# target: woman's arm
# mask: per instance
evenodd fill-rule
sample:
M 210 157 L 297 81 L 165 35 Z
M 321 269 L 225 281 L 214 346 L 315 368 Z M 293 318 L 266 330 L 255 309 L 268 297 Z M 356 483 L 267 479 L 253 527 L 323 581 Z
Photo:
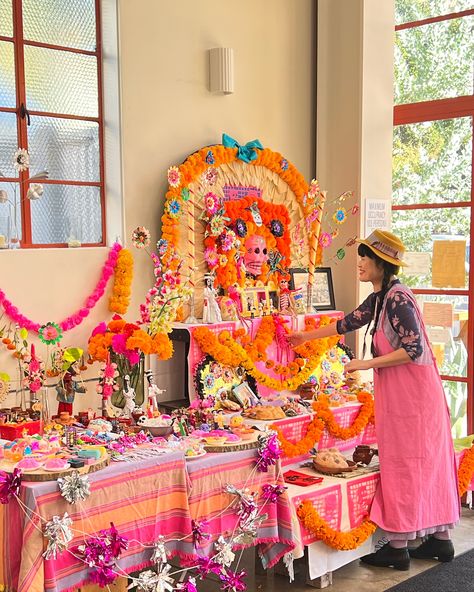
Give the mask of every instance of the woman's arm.
M 308 341 L 321 338 L 330 337 L 338 334 L 337 329 L 337 323 L 332 323 L 318 328 L 311 331 L 297 332 L 288 335 L 288 340 L 292 346 L 296 347 Z
M 359 370 L 365 370 L 382 368 L 401 365 L 412 362 L 412 359 L 404 348 L 399 348 L 399 349 L 384 355 L 372 359 L 366 360 L 353 359 L 345 365 L 344 370 L 346 372 L 353 372 Z

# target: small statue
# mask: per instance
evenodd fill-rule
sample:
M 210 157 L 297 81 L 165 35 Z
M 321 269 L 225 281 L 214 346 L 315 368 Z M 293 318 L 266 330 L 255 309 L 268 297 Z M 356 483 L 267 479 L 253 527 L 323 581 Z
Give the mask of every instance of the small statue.
M 123 381 L 124 383 L 123 393 L 125 400 L 125 404 L 123 410 L 124 417 L 131 418 L 136 406 L 135 403 L 135 399 L 136 395 L 135 390 L 131 386 L 130 382 L 130 378 L 128 374 L 126 374 Z
M 76 361 L 69 365 L 69 366 L 64 373 L 61 380 L 56 387 L 57 396 L 57 400 L 59 403 L 57 413 L 58 417 L 63 412 L 67 412 L 71 417 L 73 414 L 73 405 L 76 393 L 85 393 L 86 389 L 84 385 L 73 379 L 73 377 L 78 376 L 80 372 L 79 367 L 79 363 Z
M 214 287 L 214 276 L 211 274 L 205 274 L 204 302 L 203 305 L 203 323 L 214 324 L 222 321 L 221 313 L 217 301 L 217 292 Z
M 145 373 L 148 383 L 148 397 L 149 405 L 151 409 L 152 415 L 159 412 L 157 398 L 162 394 L 166 392 L 166 389 L 160 389 L 156 384 L 154 380 L 152 370 L 146 370 Z
M 294 304 L 292 292 L 289 288 L 289 279 L 287 275 L 281 275 L 279 282 L 279 312 L 282 314 L 290 314 L 294 316 L 296 315 L 296 310 Z

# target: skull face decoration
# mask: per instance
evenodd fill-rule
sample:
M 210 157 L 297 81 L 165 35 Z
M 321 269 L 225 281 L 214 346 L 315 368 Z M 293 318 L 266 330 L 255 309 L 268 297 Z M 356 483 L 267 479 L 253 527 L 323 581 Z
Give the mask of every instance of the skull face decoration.
M 243 259 L 246 271 L 250 275 L 254 277 L 258 276 L 262 274 L 262 266 L 267 260 L 267 249 L 266 242 L 263 236 L 259 235 L 251 235 L 245 242 L 245 254 Z

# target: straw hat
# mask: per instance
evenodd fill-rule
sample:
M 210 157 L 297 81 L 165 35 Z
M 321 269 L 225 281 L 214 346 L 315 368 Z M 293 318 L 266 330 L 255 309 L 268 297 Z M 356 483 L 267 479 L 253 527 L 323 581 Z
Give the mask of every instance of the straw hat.
M 357 242 L 365 245 L 375 253 L 379 257 L 384 260 L 397 266 L 405 266 L 407 265 L 402 259 L 405 252 L 405 247 L 401 240 L 394 234 L 385 230 L 376 229 L 365 239 L 357 239 Z

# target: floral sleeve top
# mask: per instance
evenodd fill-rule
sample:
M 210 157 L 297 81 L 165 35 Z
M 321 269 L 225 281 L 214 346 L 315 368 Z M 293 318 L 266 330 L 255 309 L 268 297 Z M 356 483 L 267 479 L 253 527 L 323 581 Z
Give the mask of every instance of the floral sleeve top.
M 384 303 L 386 315 L 391 328 L 398 338 L 399 342 L 399 346 L 405 350 L 412 360 L 419 358 L 423 352 L 423 344 L 422 333 L 420 325 L 413 301 L 407 297 L 406 292 L 391 289 L 387 295 Z M 366 325 L 371 322 L 373 313 L 379 293 L 372 293 L 358 308 L 337 322 L 337 330 L 339 334 L 344 334 L 358 329 Z M 400 281 L 396 280 L 392 283 L 391 288 Z

